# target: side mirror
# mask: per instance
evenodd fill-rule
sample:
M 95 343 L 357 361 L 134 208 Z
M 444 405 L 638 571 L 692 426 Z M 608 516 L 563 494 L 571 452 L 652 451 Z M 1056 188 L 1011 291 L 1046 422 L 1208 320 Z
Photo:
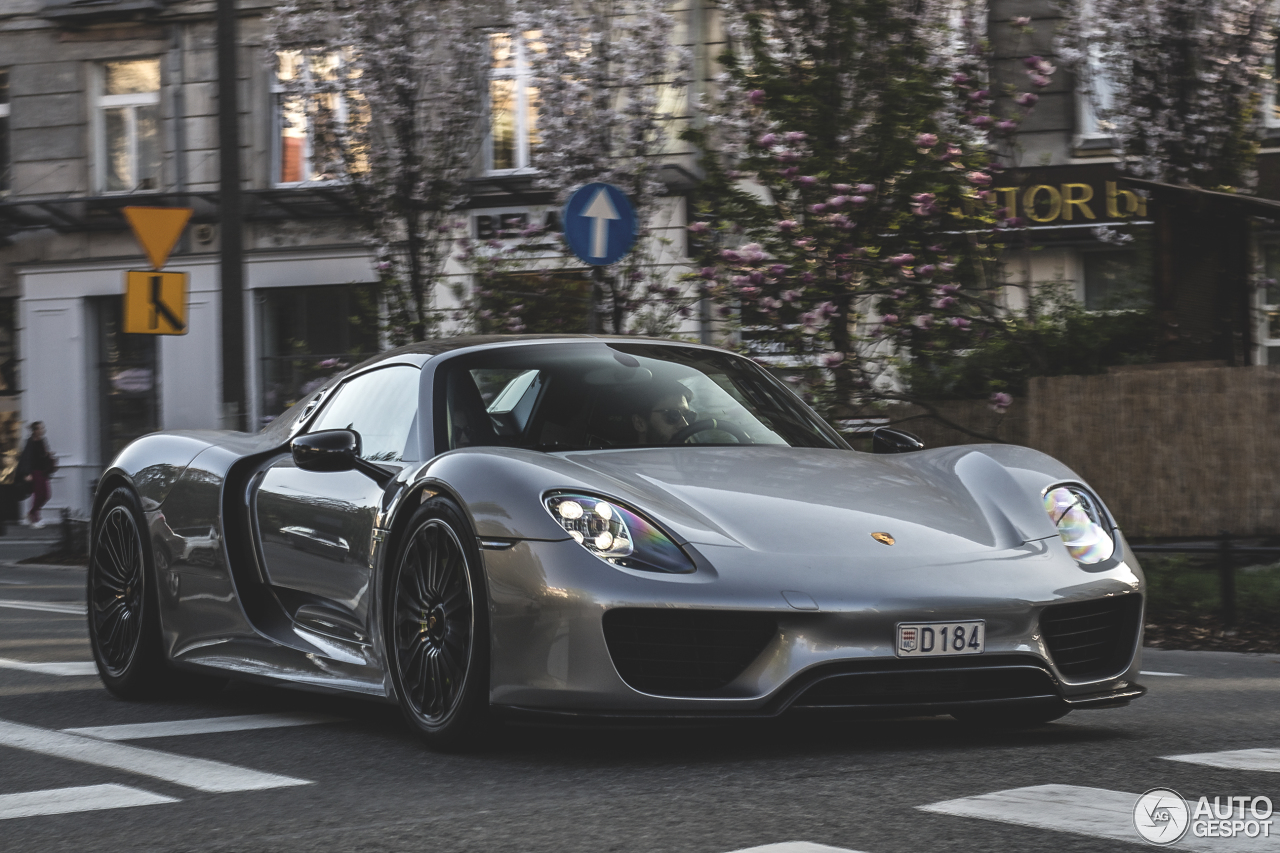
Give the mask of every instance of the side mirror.
M 925 448 L 924 443 L 915 435 L 907 431 L 886 427 L 880 427 L 873 431 L 873 452 L 877 454 L 903 453 L 921 450 Z
M 290 447 L 295 464 L 299 469 L 314 472 L 341 472 L 355 470 L 368 477 L 384 489 L 396 476 L 380 466 L 361 458 L 361 440 L 357 431 L 346 429 L 321 431 L 300 436 L 292 441 Z
M 300 436 L 294 439 L 291 444 L 292 457 L 298 469 L 316 472 L 339 472 L 353 470 L 356 466 L 356 460 L 360 458 L 361 440 L 355 430 L 337 429 L 317 432 Z

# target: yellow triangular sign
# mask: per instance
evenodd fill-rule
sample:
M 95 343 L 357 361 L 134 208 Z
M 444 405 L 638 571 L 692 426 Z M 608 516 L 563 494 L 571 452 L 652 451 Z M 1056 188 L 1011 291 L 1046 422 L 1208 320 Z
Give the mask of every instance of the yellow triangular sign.
M 124 207 L 123 211 L 138 241 L 151 261 L 153 268 L 158 270 L 162 268 L 193 212 L 191 208 Z

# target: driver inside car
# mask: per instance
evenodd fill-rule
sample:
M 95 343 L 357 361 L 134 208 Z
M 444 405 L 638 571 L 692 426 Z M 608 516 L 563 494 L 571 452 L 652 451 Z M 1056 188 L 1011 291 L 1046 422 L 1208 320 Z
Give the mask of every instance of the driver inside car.
M 686 386 L 674 380 L 655 379 L 636 391 L 633 400 L 631 420 L 637 435 L 637 444 L 644 446 L 671 444 L 681 430 L 697 421 L 698 413 L 689 407 L 693 396 Z

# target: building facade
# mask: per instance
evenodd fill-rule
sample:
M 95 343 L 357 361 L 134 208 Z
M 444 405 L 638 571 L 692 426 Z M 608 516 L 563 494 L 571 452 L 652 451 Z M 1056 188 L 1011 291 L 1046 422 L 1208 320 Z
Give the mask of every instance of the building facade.
M 13 462 L 21 424 L 43 420 L 60 463 L 52 505 L 84 514 L 95 478 L 129 440 L 156 429 L 219 428 L 229 423 L 221 407 L 216 45 L 212 3 L 205 0 L 0 0 L 0 446 Z M 267 54 L 263 0 L 240 3 L 239 94 L 244 205 L 247 421 L 257 429 L 336 370 L 387 346 L 372 265 L 341 184 L 313 156 L 305 120 L 284 96 L 281 78 L 299 70 Z M 1119 245 L 1098 239 L 1098 225 L 1151 228 L 1157 211 L 1116 172 L 1109 141 L 1066 71 L 1057 72 L 1019 133 L 1013 166 L 993 188 L 1009 216 L 1025 220 L 1004 259 L 1012 307 L 1027 289 L 1056 283 L 1091 310 L 1124 310 L 1150 303 L 1153 263 L 1142 243 Z M 551 197 L 534 187 L 528 158 L 536 135 L 536 109 L 527 84 L 534 55 L 495 26 L 489 133 L 470 182 L 470 205 L 462 214 L 473 239 L 506 241 L 533 224 L 555 223 Z M 121 294 L 126 271 L 148 268 L 120 211 L 128 205 L 192 207 L 194 216 L 165 268 L 191 275 L 188 333 L 181 336 L 128 335 L 121 330 Z M 1049 0 L 996 0 L 990 8 L 997 76 L 1013 79 L 1029 55 L 1052 56 L 1056 12 Z M 673 278 L 684 269 L 685 197 L 698 173 L 693 152 L 673 151 L 662 172 L 669 189 L 657 217 L 655 246 Z M 682 41 L 694 49 L 695 90 L 709 86 L 723 42 L 712 5 L 688 0 L 675 6 Z M 1250 292 L 1249 363 L 1280 363 L 1280 286 Z M 1259 268 L 1270 280 L 1280 280 L 1280 236 L 1262 219 L 1250 236 Z M 590 313 L 568 301 L 542 311 L 561 331 L 586 331 Z M 1280 198 L 1279 144 L 1262 152 L 1263 192 Z M 680 331 L 708 338 L 711 322 L 694 314 Z M 1036 34 L 1017 37 L 1008 22 L 1030 14 Z M 514 294 L 537 285 L 517 276 L 503 285 Z M 466 271 L 455 263 L 450 271 L 467 288 Z
M 58 0 L 0 0 L 0 441 L 12 467 L 24 422 L 43 421 L 60 464 L 50 506 L 86 513 L 93 483 L 116 452 L 135 437 L 158 429 L 219 428 L 230 424 L 221 407 L 216 43 L 213 4 L 202 0 L 107 0 L 88 4 Z M 281 77 L 298 69 L 267 54 L 264 18 L 268 3 L 240 2 L 239 93 L 244 210 L 247 420 L 256 430 L 334 372 L 387 347 L 371 260 L 339 182 L 313 160 L 304 116 L 282 95 Z M 529 160 L 534 113 L 527 101 L 528 60 L 516 39 L 493 39 L 493 99 L 489 133 L 473 173 L 470 208 L 459 213 L 476 240 L 508 240 L 532 224 L 555 221 L 550 195 L 533 189 Z M 148 268 L 120 210 L 132 206 L 191 207 L 195 214 L 164 269 L 190 274 L 188 332 L 180 336 L 132 335 L 121 331 L 121 295 L 126 271 Z M 661 251 L 674 270 L 683 258 L 684 206 L 678 191 L 662 200 L 659 230 L 680 237 Z M 700 39 L 707 10 L 699 3 L 679 11 L 684 33 Z M 586 331 L 589 311 L 556 313 L 563 331 Z M 690 158 L 672 158 L 672 185 L 688 184 Z M 441 288 L 438 297 L 447 313 L 450 288 Z M 465 270 L 454 263 L 449 271 L 466 284 Z

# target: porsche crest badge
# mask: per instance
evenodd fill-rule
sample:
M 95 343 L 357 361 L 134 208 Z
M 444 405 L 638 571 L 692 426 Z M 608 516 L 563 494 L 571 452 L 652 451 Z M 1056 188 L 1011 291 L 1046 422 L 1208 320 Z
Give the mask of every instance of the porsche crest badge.
M 896 541 L 893 536 L 885 532 L 874 532 L 870 534 L 875 540 L 883 544 L 892 546 Z

